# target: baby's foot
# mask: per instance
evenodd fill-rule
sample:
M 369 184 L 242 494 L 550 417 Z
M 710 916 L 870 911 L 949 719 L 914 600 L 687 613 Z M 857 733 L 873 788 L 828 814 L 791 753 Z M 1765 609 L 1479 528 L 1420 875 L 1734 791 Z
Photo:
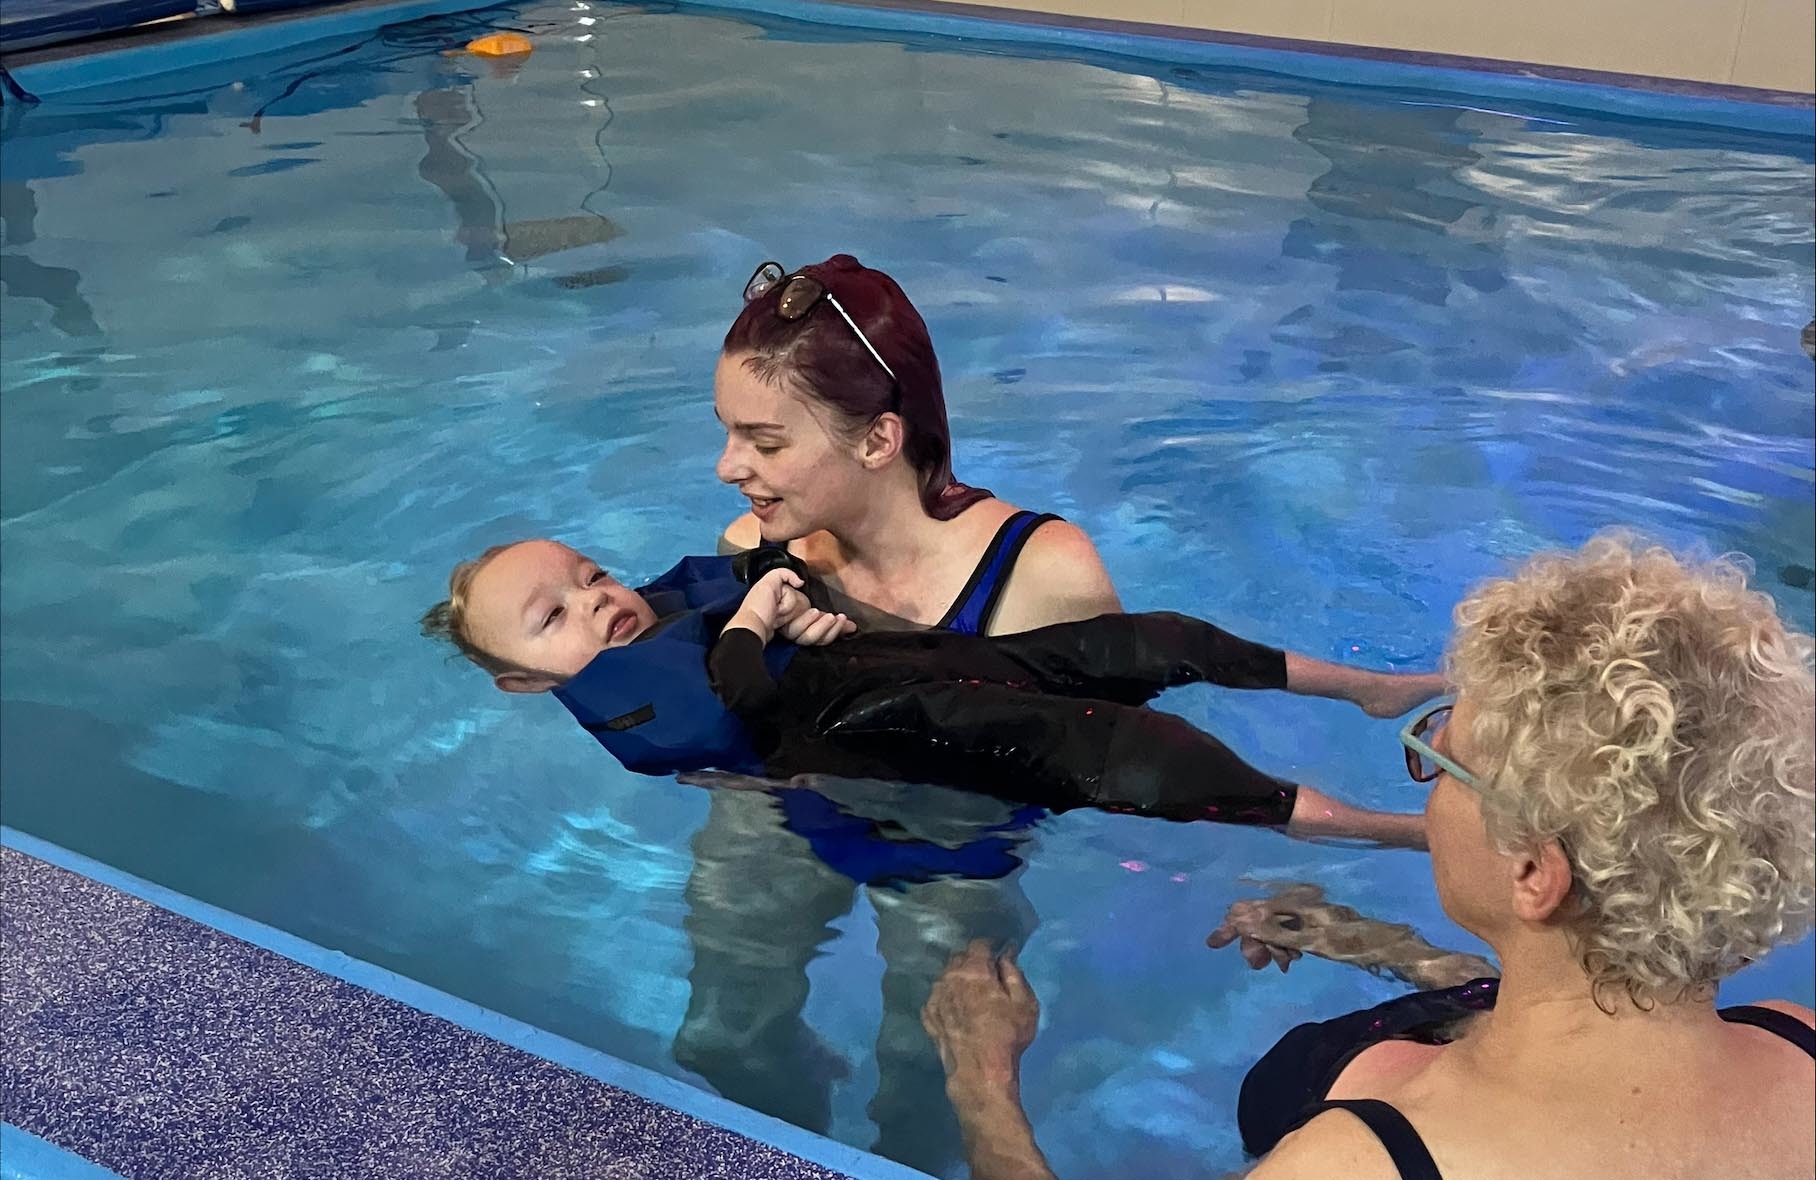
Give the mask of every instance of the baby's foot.
M 1421 674 L 1398 674 L 1382 675 L 1370 689 L 1359 697 L 1356 702 L 1371 716 L 1379 718 L 1392 718 L 1402 716 L 1421 704 L 1449 691 L 1450 687 L 1443 674 L 1434 672 Z

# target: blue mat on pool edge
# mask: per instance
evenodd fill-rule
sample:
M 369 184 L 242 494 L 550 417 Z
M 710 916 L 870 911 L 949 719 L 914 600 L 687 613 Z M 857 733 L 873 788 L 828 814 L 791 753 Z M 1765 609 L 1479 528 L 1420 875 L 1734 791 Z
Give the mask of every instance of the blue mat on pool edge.
M 194 12 L 196 0 L 8 0 L 0 9 L 0 50 L 12 50 L 70 40 L 123 29 L 154 20 Z
M 0 53 L 54 44 L 126 29 L 151 21 L 198 12 L 198 0 L 6 0 L 0 7 Z M 260 13 L 330 3 L 334 0 L 239 0 L 234 11 L 241 13 Z

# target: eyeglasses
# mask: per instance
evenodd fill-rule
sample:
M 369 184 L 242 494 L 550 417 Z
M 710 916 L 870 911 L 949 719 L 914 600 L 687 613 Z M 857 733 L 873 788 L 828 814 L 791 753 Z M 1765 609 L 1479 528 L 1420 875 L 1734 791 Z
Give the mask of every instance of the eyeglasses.
M 831 305 L 889 377 L 899 397 L 899 379 L 846 309 L 821 281 L 804 273 L 787 274 L 779 262 L 769 261 L 759 266 L 745 286 L 743 297 L 747 303 L 763 296 L 780 283 L 785 283 L 777 307 L 777 315 L 785 322 L 801 321 L 821 300 Z
M 1441 773 L 1447 772 L 1467 786 L 1477 788 L 1480 782 L 1474 774 L 1434 748 L 1433 743 L 1449 719 L 1456 702 L 1452 699 L 1444 702 L 1405 726 L 1398 737 L 1405 749 L 1407 771 L 1415 782 L 1426 783 L 1436 780 Z

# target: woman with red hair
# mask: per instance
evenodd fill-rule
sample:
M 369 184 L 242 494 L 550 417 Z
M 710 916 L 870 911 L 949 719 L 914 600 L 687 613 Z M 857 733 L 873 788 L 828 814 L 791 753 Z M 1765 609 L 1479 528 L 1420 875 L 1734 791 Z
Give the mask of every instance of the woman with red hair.
M 1111 580 L 1087 534 L 1066 521 L 1019 508 L 956 479 L 940 366 L 925 322 L 894 279 L 846 254 L 792 272 L 766 262 L 745 286 L 745 306 L 727 333 L 715 374 L 715 410 L 728 436 L 716 473 L 748 498 L 751 510 L 725 530 L 722 551 L 786 544 L 863 630 L 940 628 L 983 635 L 1011 634 L 1122 610 Z M 676 1057 L 738 1101 L 822 1131 L 829 1117 L 824 1053 L 802 1019 L 808 966 L 863 884 L 877 913 L 885 1008 L 877 1048 L 876 1151 L 930 1172 L 942 1172 L 959 1147 L 939 1061 L 920 1027 L 919 1011 L 946 958 L 973 939 L 1023 943 L 1035 918 L 1017 885 L 1015 846 L 1041 813 L 952 796 L 945 806 L 905 806 L 898 791 L 831 781 L 819 789 L 838 809 L 808 815 L 817 793 L 714 791 L 708 820 L 694 841 L 687 926 L 695 953 L 689 1011 L 677 1039 Z M 1286 690 L 1349 700 L 1378 716 L 1396 716 L 1442 690 L 1440 677 L 1390 675 L 1343 668 L 1288 653 Z

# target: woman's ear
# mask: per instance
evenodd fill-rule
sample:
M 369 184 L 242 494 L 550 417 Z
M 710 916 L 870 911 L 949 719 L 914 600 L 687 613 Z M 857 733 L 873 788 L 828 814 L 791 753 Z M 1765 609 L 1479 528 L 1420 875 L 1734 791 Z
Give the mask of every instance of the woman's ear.
M 891 412 L 882 414 L 872 421 L 860 442 L 859 457 L 864 466 L 873 470 L 883 467 L 901 452 L 905 439 L 905 424 L 900 415 Z
M 1552 838 L 1514 860 L 1514 872 L 1512 906 L 1514 914 L 1523 921 L 1536 923 L 1546 921 L 1555 915 L 1569 896 L 1573 885 L 1573 873 L 1560 843 Z

